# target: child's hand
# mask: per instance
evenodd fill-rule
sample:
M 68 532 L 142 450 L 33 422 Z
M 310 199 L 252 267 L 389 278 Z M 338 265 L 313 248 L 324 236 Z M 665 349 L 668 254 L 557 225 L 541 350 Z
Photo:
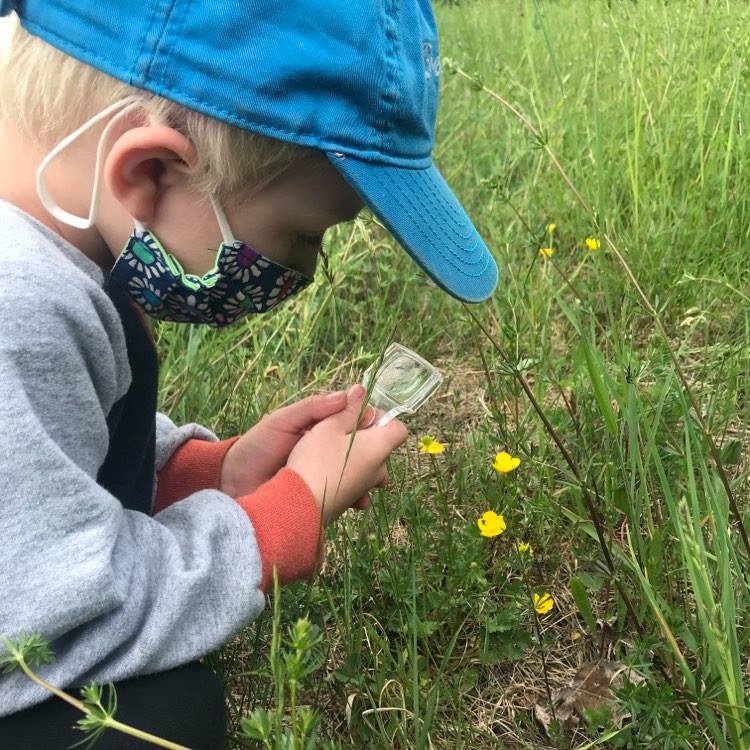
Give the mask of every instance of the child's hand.
M 222 466 L 220 490 L 234 498 L 249 494 L 274 476 L 278 470 L 285 466 L 290 453 L 303 434 L 320 421 L 341 411 L 347 404 L 347 392 L 342 391 L 333 393 L 315 395 L 270 413 L 240 438 L 229 450 Z M 369 406 L 362 420 L 363 425 L 371 424 L 377 414 Z
M 319 422 L 302 437 L 291 452 L 287 466 L 297 472 L 309 486 L 322 510 L 323 524 L 327 525 L 355 503 L 360 507 L 367 505 L 366 496 L 370 489 L 384 484 L 387 480 L 386 460 L 392 451 L 407 439 L 407 429 L 401 421 L 393 420 L 383 427 L 359 428 L 352 443 L 351 434 L 354 430 L 364 394 L 364 388 L 360 386 L 356 391 L 352 389 L 346 409 Z M 367 419 L 363 419 L 363 424 L 372 423 Z

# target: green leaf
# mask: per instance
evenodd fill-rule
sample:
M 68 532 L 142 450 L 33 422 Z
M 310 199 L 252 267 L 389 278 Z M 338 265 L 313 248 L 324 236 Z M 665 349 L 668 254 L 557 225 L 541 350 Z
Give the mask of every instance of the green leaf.
M 419 620 L 417 623 L 417 635 L 420 637 L 430 637 L 442 627 L 442 622 L 431 620 Z
M 596 401 L 608 431 L 613 435 L 617 435 L 617 420 L 611 402 L 612 396 L 605 382 L 605 370 L 604 365 L 598 353 L 591 345 L 582 330 L 578 318 L 571 308 L 558 296 L 557 301 L 566 316 L 578 334 L 584 355 L 586 369 L 592 384 Z
M 494 616 L 486 618 L 483 624 L 485 629 L 489 633 L 499 633 L 510 632 L 519 628 L 520 620 L 517 613 L 508 609 L 498 611 Z
M 496 664 L 508 661 L 516 661 L 521 658 L 530 644 L 530 635 L 525 630 L 515 629 L 510 631 L 499 633 L 492 633 L 485 631 L 485 636 L 479 656 L 480 662 L 484 664 Z
M 614 411 L 612 407 L 610 394 L 605 384 L 604 375 L 604 366 L 602 361 L 597 352 L 592 348 L 587 340 L 582 337 L 581 342 L 584 349 L 587 370 L 593 386 L 595 398 L 603 417 L 609 432 L 613 435 L 617 435 L 617 422 Z
M 596 633 L 596 622 L 589 599 L 586 587 L 579 578 L 575 577 L 570 580 L 570 590 L 579 611 L 585 622 L 590 634 Z
M 736 465 L 740 463 L 742 456 L 742 442 L 738 440 L 731 440 L 721 448 L 721 460 L 724 465 Z
M 256 709 L 253 713 L 240 719 L 240 727 L 241 733 L 250 739 L 264 741 L 270 739 L 271 729 L 271 712 L 263 709 Z
M 598 575 L 594 575 L 585 571 L 581 571 L 576 578 L 580 581 L 588 592 L 599 592 L 603 586 L 606 579 L 605 577 Z
M 11 671 L 18 666 L 19 658 L 23 659 L 27 665 L 33 667 L 48 664 L 54 662 L 54 656 L 45 639 L 37 633 L 33 633 L 14 640 L 2 639 L 4 645 L 8 653 L 0 655 L 0 671 L 7 672 Z

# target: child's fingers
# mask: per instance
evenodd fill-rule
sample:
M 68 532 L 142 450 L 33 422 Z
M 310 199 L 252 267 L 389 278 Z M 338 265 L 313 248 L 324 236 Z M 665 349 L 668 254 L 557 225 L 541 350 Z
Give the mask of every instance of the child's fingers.
M 369 492 L 368 492 L 357 500 L 352 507 L 358 510 L 363 510 L 367 508 L 371 503 L 371 497 Z
M 370 492 L 367 492 L 360 498 L 357 501 L 352 507 L 360 510 L 366 508 L 371 504 L 372 500 Z M 384 465 L 381 470 L 383 474 L 375 486 L 380 488 L 384 488 L 388 486 L 390 479 L 387 469 Z
M 362 385 L 358 384 L 349 389 L 347 393 L 347 408 L 327 420 L 328 426 L 343 430 L 347 435 L 356 430 L 364 430 L 373 426 L 383 416 L 385 412 L 369 404 L 363 409 L 362 405 L 366 391 Z M 360 422 L 357 427 L 357 418 Z
M 328 428 L 348 434 L 354 431 L 355 427 L 360 419 L 367 416 L 366 411 L 362 409 L 365 392 L 364 386 L 358 384 L 349 389 L 346 395 L 347 399 L 346 407 L 338 413 L 327 418 L 323 424 Z
M 341 411 L 347 405 L 347 395 L 345 391 L 317 394 L 306 398 L 300 401 L 277 410 L 268 416 L 277 424 L 281 425 L 286 432 L 300 433 L 321 421 Z
M 405 442 L 408 436 L 408 431 L 405 425 L 399 419 L 393 419 L 387 425 L 380 427 L 374 427 L 361 433 L 362 440 L 367 442 L 368 447 L 378 456 L 383 460 L 396 448 Z

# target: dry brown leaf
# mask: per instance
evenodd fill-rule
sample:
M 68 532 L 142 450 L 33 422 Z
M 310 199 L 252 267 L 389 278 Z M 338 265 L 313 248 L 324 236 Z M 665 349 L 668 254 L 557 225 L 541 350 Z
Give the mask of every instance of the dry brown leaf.
M 549 726 L 552 720 L 552 715 L 549 709 L 541 703 L 536 703 L 534 707 L 534 714 L 536 719 L 542 726 L 546 734 L 549 734 Z
M 622 686 L 626 671 L 630 681 L 637 684 L 644 679 L 622 663 L 609 661 L 585 662 L 578 670 L 568 686 L 555 691 L 552 696 L 555 717 L 563 728 L 570 730 L 575 728 L 583 717 L 584 711 L 595 711 L 604 706 L 608 707 L 615 725 L 620 727 L 625 717 L 619 710 L 614 691 Z M 552 717 L 552 712 L 547 706 L 537 703 L 534 709 L 535 716 L 547 733 Z

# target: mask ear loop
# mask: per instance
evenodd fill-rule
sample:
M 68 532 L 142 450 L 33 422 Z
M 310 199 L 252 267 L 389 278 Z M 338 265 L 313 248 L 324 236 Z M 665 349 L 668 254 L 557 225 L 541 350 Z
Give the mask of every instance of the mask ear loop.
M 69 225 L 81 229 L 88 229 L 95 223 L 99 204 L 99 189 L 102 167 L 102 158 L 107 137 L 113 126 L 133 106 L 140 102 L 140 97 L 132 96 L 121 100 L 109 106 L 93 117 L 63 139 L 46 155 L 37 168 L 36 177 L 37 192 L 42 203 L 51 215 Z M 90 128 L 110 115 L 123 107 L 126 109 L 108 123 L 101 135 L 97 147 L 93 186 L 88 217 L 81 217 L 64 210 L 51 195 L 44 179 L 44 175 L 52 160 Z
M 234 246 L 236 242 L 232 231 L 225 213 L 220 205 L 213 195 L 209 194 L 208 196 L 218 224 L 222 236 L 222 240 L 224 244 L 230 247 Z M 138 220 L 134 218 L 134 223 L 136 230 L 142 233 L 148 231 L 144 225 Z
M 222 236 L 224 244 L 232 247 L 236 241 L 225 213 L 213 195 L 208 195 L 209 199 L 216 217 Z

